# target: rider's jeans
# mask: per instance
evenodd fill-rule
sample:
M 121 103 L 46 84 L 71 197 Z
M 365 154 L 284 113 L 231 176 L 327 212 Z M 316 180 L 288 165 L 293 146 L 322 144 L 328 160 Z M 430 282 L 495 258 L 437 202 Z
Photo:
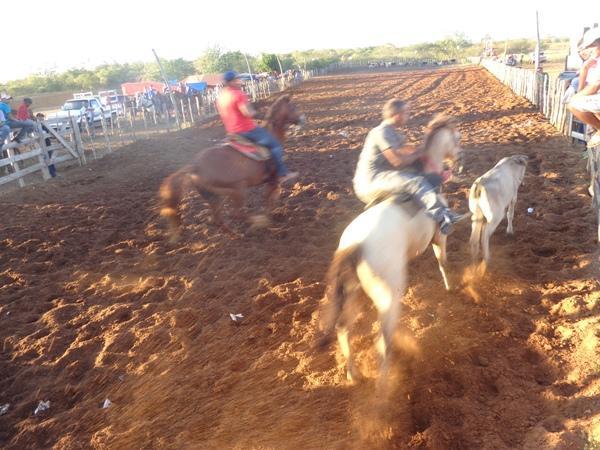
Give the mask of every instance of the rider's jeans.
M 10 129 L 8 125 L 0 125 L 0 148 L 4 143 L 4 142 L 9 135 L 10 133 Z
M 248 132 L 238 133 L 242 136 L 254 142 L 259 145 L 269 148 L 272 154 L 276 167 L 277 176 L 282 177 L 288 174 L 288 170 L 283 161 L 283 147 L 279 142 L 269 131 L 262 127 L 258 126 L 254 129 Z
M 30 133 L 34 131 L 34 122 L 31 120 L 22 120 L 24 121 L 19 120 L 7 119 L 6 124 L 12 129 L 20 129 L 19 133 L 15 136 L 15 140 L 19 141 L 25 134 Z
M 424 175 L 398 171 L 384 171 L 374 177 L 370 183 L 357 185 L 355 182 L 355 191 L 358 198 L 363 202 L 367 204 L 384 198 L 389 195 L 400 195 L 404 194 L 408 197 L 416 201 L 425 211 L 425 213 L 438 223 L 444 221 L 444 215 L 448 208 L 439 200 L 436 189 L 441 183 L 441 178 L 434 174 L 430 174 Z

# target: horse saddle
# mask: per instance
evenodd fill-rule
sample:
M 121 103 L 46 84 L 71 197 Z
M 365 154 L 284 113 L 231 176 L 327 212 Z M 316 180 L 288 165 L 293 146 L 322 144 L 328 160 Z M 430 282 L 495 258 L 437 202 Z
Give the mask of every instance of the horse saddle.
M 392 197 L 394 203 L 400 206 L 412 217 L 416 216 L 423 208 L 407 194 L 395 194 L 391 195 L 386 195 L 375 199 L 365 206 L 364 210 L 366 210 Z
M 266 161 L 272 158 L 271 152 L 268 148 L 259 145 L 239 135 L 232 134 L 228 134 L 224 140 L 222 145 L 230 146 L 245 156 L 256 161 Z

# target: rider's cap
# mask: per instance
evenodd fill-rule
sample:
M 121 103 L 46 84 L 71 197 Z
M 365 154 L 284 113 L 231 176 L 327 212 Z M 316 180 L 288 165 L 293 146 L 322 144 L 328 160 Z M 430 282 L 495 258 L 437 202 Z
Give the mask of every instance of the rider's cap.
M 235 79 L 238 78 L 238 74 L 234 71 L 230 70 L 226 72 L 225 72 L 223 77 L 225 82 L 230 82 Z
M 584 49 L 590 46 L 595 42 L 600 39 L 600 27 L 596 27 L 588 30 L 584 35 L 580 48 Z

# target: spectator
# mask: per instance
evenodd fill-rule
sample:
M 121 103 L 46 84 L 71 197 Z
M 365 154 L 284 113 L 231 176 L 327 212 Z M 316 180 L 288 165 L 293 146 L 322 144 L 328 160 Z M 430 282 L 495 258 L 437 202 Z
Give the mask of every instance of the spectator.
M 20 121 L 24 121 L 30 119 L 34 119 L 34 116 L 30 108 L 31 108 L 32 102 L 31 98 L 24 98 L 23 101 L 19 107 L 17 113 L 16 118 Z
M 0 109 L 0 149 L 10 134 L 10 129 L 8 125 L 6 123 L 6 118 L 4 113 L 2 109 Z
M 589 56 L 582 66 L 579 77 L 578 93 L 570 100 L 568 107 L 569 111 L 581 121 L 594 129 L 593 133 L 587 145 L 589 149 L 600 146 L 600 112 L 600 28 L 592 28 L 585 33 L 581 47 L 584 49 L 589 49 Z
M 5 93 L 0 94 L 0 109 L 4 114 L 6 118 L 6 123 L 10 129 L 20 129 L 20 130 L 13 140 L 17 142 L 21 142 L 21 140 L 25 135 L 34 131 L 34 123 L 31 119 L 23 120 L 17 120 L 13 118 L 12 110 L 8 102 L 13 98 Z
M 48 164 L 48 169 L 52 178 L 56 177 L 56 169 L 54 164 Z M 45 115 L 42 113 L 37 113 L 34 118 L 41 123 L 41 122 L 45 120 Z M 45 137 L 45 147 L 51 147 L 51 141 L 50 137 Z M 52 158 L 53 150 L 48 150 L 47 158 L 50 162 Z M 50 134 L 50 132 L 46 126 L 42 122 L 42 130 L 46 133 Z
M 578 70 L 575 77 L 571 80 L 569 86 L 565 92 L 563 96 L 563 103 L 568 104 L 570 100 L 579 90 L 581 70 Z M 585 49 L 581 48 L 583 37 L 578 43 L 578 54 L 584 64 L 589 58 L 590 54 L 589 49 Z

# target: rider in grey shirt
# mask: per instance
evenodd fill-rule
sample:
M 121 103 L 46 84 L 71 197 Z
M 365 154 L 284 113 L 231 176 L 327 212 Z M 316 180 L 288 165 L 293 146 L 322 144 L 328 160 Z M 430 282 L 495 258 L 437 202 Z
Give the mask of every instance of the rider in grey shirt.
M 409 115 L 409 109 L 404 101 L 397 99 L 387 101 L 383 109 L 383 122 L 368 133 L 364 146 L 359 158 L 353 182 L 355 192 L 357 196 L 363 203 L 370 205 L 382 200 L 391 195 L 404 195 L 409 199 L 415 200 L 433 220 L 439 223 L 441 232 L 445 234 L 450 233 L 452 225 L 466 216 L 456 214 L 439 200 L 436 189 L 441 183 L 441 177 L 435 174 L 423 174 L 419 167 L 420 160 L 424 155 L 424 148 L 417 148 L 411 145 L 407 145 L 405 137 L 394 128 L 407 122 Z

